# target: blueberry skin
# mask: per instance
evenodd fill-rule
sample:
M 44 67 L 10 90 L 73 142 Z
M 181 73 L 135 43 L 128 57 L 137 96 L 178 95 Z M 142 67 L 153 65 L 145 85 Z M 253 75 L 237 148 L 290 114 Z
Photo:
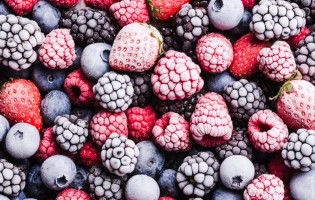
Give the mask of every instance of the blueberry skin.
M 208 76 L 206 78 L 206 88 L 207 92 L 214 92 L 220 94 L 222 94 L 224 90 L 224 87 L 228 85 L 230 83 L 236 81 L 236 80 L 233 76 L 232 77 L 228 71 L 225 71 L 219 74 L 211 75 L 213 74 L 208 74 Z
M 41 92 L 45 92 L 46 93 L 51 91 L 60 89 L 64 82 L 65 78 L 65 71 L 63 70 L 53 70 L 46 68 L 43 64 L 39 63 L 37 63 L 34 67 L 32 71 L 32 79 L 34 83 L 38 88 Z
M 215 190 L 213 194 L 212 200 L 243 200 L 243 197 L 242 192 L 233 190 L 230 190 L 222 186 L 221 186 Z
M 175 170 L 171 169 L 167 169 L 163 171 L 162 171 L 159 178 L 157 182 L 158 182 L 161 191 L 161 195 L 163 196 L 167 196 L 172 197 L 176 199 L 178 198 L 180 193 L 179 190 L 176 179 L 176 175 L 177 173 Z
M 233 34 L 239 35 L 243 35 L 249 32 L 250 31 L 249 26 L 249 25 L 252 20 L 252 15 L 249 11 L 245 10 L 243 14 L 243 16 L 239 24 L 234 28 L 230 30 L 230 33 Z
M 8 8 L 4 2 L 5 1 L 1 1 L 0 4 L 0 15 L 6 15 L 11 14 L 11 12 L 9 8 Z
M 41 166 L 39 165 L 35 165 L 31 167 L 28 174 L 27 175 L 25 191 L 30 195 L 30 197 L 41 199 L 45 199 L 49 197 L 51 192 L 48 188 L 46 188 L 41 178 Z
M 50 33 L 53 30 L 58 28 L 58 24 L 61 17 L 61 14 L 59 10 L 51 5 L 51 4 L 45 1 L 38 1 L 33 8 L 33 13 L 32 11 L 33 16 L 33 20 L 36 21 L 41 29 L 41 31 L 45 33 L 46 34 Z
M 0 195 L 0 199 L 3 200 L 11 200 L 9 198 L 1 194 Z
M 290 191 L 293 198 L 293 199 L 304 200 L 308 200 L 315 199 L 315 189 L 314 191 L 315 185 L 315 178 L 314 180 L 315 174 L 315 168 L 314 168 L 307 172 L 297 171 L 296 171 L 291 178 L 290 183 Z
M 44 98 L 41 103 L 41 112 L 43 119 L 43 120 L 46 125 L 51 126 L 54 124 L 54 120 L 58 115 L 69 114 L 70 114 L 71 109 L 71 105 L 70 101 L 68 97 L 64 92 L 58 90 L 54 90 L 50 92 L 44 97 Z
M 1 143 L 4 139 L 6 135 L 10 128 L 9 122 L 8 121 L 4 116 L 0 115 L 0 141 Z
M 144 174 L 146 175 L 154 178 L 160 172 L 164 165 L 165 161 L 165 156 L 160 149 L 157 148 L 153 142 L 149 141 L 142 141 L 137 144 L 137 145 L 139 149 L 139 155 L 138 160 L 136 164 L 134 173 L 137 174 Z
M 81 119 L 85 120 L 89 123 L 90 123 L 92 119 L 95 114 L 95 111 L 91 108 L 86 108 L 76 107 L 71 110 L 71 114 L 76 116 Z
M 77 46 L 76 45 L 75 50 L 76 57 L 72 65 L 66 69 L 67 73 L 70 73 L 75 70 L 81 68 L 81 58 L 83 50 L 81 47 Z
M 18 196 L 14 197 L 11 197 L 10 200 L 25 200 L 26 198 L 26 196 L 24 192 L 21 192 Z
M 69 187 L 75 189 L 85 191 L 87 190 L 87 183 L 88 185 L 87 181 L 88 171 L 82 167 L 78 166 L 76 166 L 77 172 L 75 176 L 75 178 L 72 183 L 71 183 Z

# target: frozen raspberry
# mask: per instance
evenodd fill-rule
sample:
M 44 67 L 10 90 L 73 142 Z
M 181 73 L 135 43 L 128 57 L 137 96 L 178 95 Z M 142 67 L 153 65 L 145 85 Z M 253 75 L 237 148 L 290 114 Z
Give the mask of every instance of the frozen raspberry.
M 290 37 L 287 41 L 289 45 L 290 45 L 292 49 L 297 49 L 300 41 L 304 40 L 305 38 L 311 31 L 305 26 L 306 27 L 303 27 L 301 31 L 298 35 Z
M 233 60 L 233 48 L 231 42 L 221 34 L 212 33 L 202 37 L 198 42 L 196 49 L 196 52 L 197 56 L 202 68 L 207 72 L 213 74 L 220 73 L 226 70 L 231 64 Z
M 288 80 L 295 72 L 296 70 L 296 65 L 294 56 L 290 48 L 289 44 L 283 41 L 277 41 L 269 48 L 265 48 L 261 50 L 257 58 L 257 60 L 259 64 L 259 68 L 267 78 L 271 79 L 272 81 L 281 82 Z
M 282 181 L 277 177 L 273 175 L 265 174 L 264 174 L 253 180 L 247 187 L 244 192 L 243 196 L 245 200 L 283 200 L 284 196 L 284 185 Z
M 91 141 L 85 143 L 78 156 L 79 157 L 79 161 L 87 168 L 90 168 L 96 165 L 102 164 L 101 163 L 101 149 L 95 144 Z
M 176 200 L 174 198 L 168 197 L 160 197 L 159 200 Z
M 87 193 L 86 193 L 83 191 L 70 188 L 66 189 L 59 193 L 56 199 L 57 200 L 71 200 L 69 199 L 74 200 L 90 200 L 90 198 Z
M 191 58 L 184 54 L 176 51 L 171 50 L 165 53 L 165 57 L 161 58 L 158 63 L 154 70 L 154 74 L 152 74 L 151 79 L 152 84 L 154 93 L 162 100 L 171 100 L 188 98 L 201 90 L 204 84 L 203 80 L 200 76 L 201 70 L 199 66 L 193 62 L 192 62 Z
M 71 65 L 72 65 L 76 57 L 75 50 L 75 44 L 73 39 L 71 35 L 70 34 L 70 30 L 66 29 L 56 29 L 47 35 L 45 40 L 41 46 L 38 52 L 39 52 L 39 58 L 42 63 L 47 67 L 51 69 L 63 69 L 67 68 Z
M 127 115 L 123 112 L 117 113 L 113 113 L 105 111 L 102 111 L 93 116 L 92 120 L 90 124 L 90 133 L 92 137 L 94 142 L 99 146 L 102 146 L 105 142 L 108 137 L 113 133 L 122 134 L 126 136 L 128 136 L 127 120 Z
M 38 1 L 39 0 L 5 0 L 5 1 L 10 8 L 18 15 L 22 16 L 27 14 L 31 12 L 33 8 Z
M 210 147 L 217 146 L 227 141 L 231 138 L 233 129 L 232 121 L 228 111 L 228 109 L 223 97 L 218 94 L 214 93 L 208 93 L 199 99 L 194 112 L 190 120 L 190 129 L 192 136 L 196 143 L 200 144 L 201 146 Z
M 173 112 L 169 112 L 165 114 L 158 120 L 157 120 L 153 128 L 152 133 L 156 144 L 157 144 L 163 149 L 167 151 L 186 151 L 190 149 L 192 145 L 190 139 L 189 123 L 181 116 L 178 114 Z
M 92 105 L 94 102 L 93 84 L 85 77 L 81 69 L 78 69 L 69 74 L 65 80 L 64 85 L 64 89 L 68 96 L 71 102 L 77 106 L 86 107 Z
M 288 138 L 288 129 L 286 125 L 280 117 L 275 113 L 270 110 L 261 110 L 250 117 L 248 125 L 248 130 L 250 137 L 251 141 L 252 141 L 255 148 L 263 152 L 272 152 L 277 151 L 281 149 Z
M 78 3 L 78 0 L 49 0 L 49 2 L 53 5 L 57 7 L 64 8 L 69 8 L 73 6 Z
M 118 21 L 119 25 L 123 27 L 124 26 L 128 24 L 135 23 L 145 23 L 149 21 L 150 19 L 149 13 L 147 7 L 145 0 L 123 0 L 123 1 L 112 4 L 109 9 L 112 14 L 117 21 Z
M 242 0 L 242 2 L 244 6 L 245 9 L 253 8 L 256 4 L 256 1 L 254 0 Z
M 121 1 L 119 0 L 84 0 L 87 6 L 96 8 L 102 10 L 108 9 L 113 3 Z
M 128 120 L 129 137 L 134 141 L 137 142 L 148 140 L 152 137 L 151 133 L 154 125 L 157 119 L 156 113 L 155 112 L 152 108 L 151 106 L 146 106 L 145 108 L 135 107 L 132 108 L 127 110 L 126 113 Z
M 268 166 L 268 168 L 271 174 L 273 174 L 281 179 L 284 183 L 288 183 L 294 171 L 295 170 L 285 165 L 284 160 L 282 157 L 280 153 L 276 153 L 270 160 Z
M 284 187 L 284 199 L 282 200 L 293 200 L 293 198 L 290 193 L 290 189 L 289 185 L 285 184 Z

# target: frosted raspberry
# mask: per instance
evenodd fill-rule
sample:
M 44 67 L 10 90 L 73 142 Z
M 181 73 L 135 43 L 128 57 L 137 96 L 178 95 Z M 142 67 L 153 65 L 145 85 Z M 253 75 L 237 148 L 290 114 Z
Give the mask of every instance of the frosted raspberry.
M 300 41 L 304 40 L 305 38 L 311 31 L 305 26 L 306 27 L 303 27 L 301 31 L 298 35 L 290 37 L 287 41 L 289 45 L 290 45 L 292 49 L 297 49 L 298 46 Z
M 286 125 L 280 117 L 275 113 L 270 110 L 261 110 L 250 117 L 248 125 L 248 130 L 250 137 L 251 141 L 252 141 L 255 148 L 263 152 L 272 152 L 277 151 L 281 149 L 288 138 L 288 129 Z
M 71 65 L 72 65 L 76 57 L 75 50 L 75 44 L 73 39 L 71 35 L 70 34 L 70 30 L 66 29 L 56 29 L 47 35 L 45 40 L 41 46 L 38 52 L 39 52 L 39 58 L 42 63 L 47 67 L 51 69 L 63 69 L 67 68 Z
M 128 136 L 127 120 L 127 115 L 123 112 L 117 113 L 113 113 L 105 111 L 100 111 L 100 112 L 93 116 L 92 120 L 90 124 L 90 133 L 92 137 L 94 142 L 99 146 L 102 146 L 105 142 L 108 137 L 113 133 L 122 134 L 126 136 Z
M 193 62 L 190 57 L 182 53 L 171 50 L 165 53 L 165 57 L 161 58 L 158 63 L 154 70 L 154 74 L 152 74 L 151 79 L 152 84 L 154 93 L 162 100 L 169 100 L 182 99 L 187 98 L 200 91 L 204 85 L 204 81 L 200 76 L 201 70 L 199 66 Z
M 83 192 L 83 191 L 70 188 L 66 189 L 59 193 L 56 199 L 57 200 L 71 200 L 69 199 L 74 200 L 90 200 L 90 198 L 87 193 Z
M 196 54 L 201 65 L 201 66 L 206 72 L 214 74 L 223 72 L 224 71 L 230 66 L 233 60 L 233 48 L 231 42 L 222 35 L 220 34 L 212 33 L 202 37 L 198 42 L 196 49 Z
M 102 10 L 104 10 L 110 7 L 113 3 L 121 1 L 119 0 L 84 0 L 87 6 L 96 8 Z
M 159 200 L 176 200 L 174 198 L 168 197 L 160 197 Z
M 96 165 L 98 165 L 102 163 L 101 160 L 101 149 L 95 144 L 91 141 L 85 143 L 78 156 L 79 157 L 79 161 L 87 168 L 90 168 Z
M 256 1 L 254 0 L 242 0 L 242 2 L 244 6 L 245 9 L 252 8 L 256 5 Z
M 284 199 L 282 200 L 293 200 L 293 198 L 290 193 L 290 189 L 289 185 L 286 185 L 285 183 L 284 188 Z
M 218 94 L 214 93 L 208 93 L 199 99 L 194 112 L 190 120 L 190 130 L 194 139 L 196 143 L 200 144 L 201 146 L 210 147 L 217 146 L 227 141 L 232 137 L 233 127 L 226 103 L 224 101 L 223 97 Z
M 276 153 L 270 160 L 268 166 L 268 168 L 271 174 L 273 174 L 281 179 L 284 183 L 288 183 L 294 171 L 295 170 L 285 165 L 284 161 L 280 153 Z
M 282 181 L 277 177 L 273 175 L 265 174 L 264 174 L 253 180 L 247 187 L 244 192 L 243 196 L 245 200 L 283 200 L 284 196 L 284 185 Z
M 294 56 L 290 48 L 289 44 L 283 41 L 277 41 L 269 48 L 265 48 L 261 50 L 257 58 L 257 60 L 259 64 L 259 68 L 267 77 L 273 81 L 282 82 L 289 79 L 295 72 L 296 70 L 296 65 Z
M 154 125 L 157 119 L 156 113 L 155 112 L 152 108 L 151 106 L 146 106 L 145 108 L 135 107 L 132 108 L 127 110 L 126 113 L 128 120 L 129 137 L 134 141 L 137 142 L 148 140 L 152 137 L 151 133 Z
M 78 0 L 49 0 L 49 2 L 53 5 L 57 7 L 64 8 L 69 8 L 73 6 L 77 3 L 78 3 Z
M 163 149 L 167 151 L 186 151 L 190 149 L 192 145 L 190 139 L 189 123 L 181 116 L 178 114 L 173 112 L 169 112 L 165 114 L 158 120 L 157 120 L 153 128 L 152 133 L 156 144 L 157 144 Z
M 65 80 L 64 85 L 64 89 L 68 96 L 71 102 L 76 105 L 84 107 L 92 105 L 94 102 L 93 84 L 85 77 L 81 69 L 78 69 L 69 74 Z
M 27 14 L 31 12 L 33 8 L 38 1 L 39 0 L 5 0 L 5 1 L 10 8 L 18 15 L 22 16 Z
M 109 10 L 118 22 L 122 27 L 128 24 L 139 22 L 137 23 L 145 23 L 149 21 L 150 19 L 149 13 L 147 7 L 145 0 L 123 0 L 125 1 L 118 2 L 111 5 Z

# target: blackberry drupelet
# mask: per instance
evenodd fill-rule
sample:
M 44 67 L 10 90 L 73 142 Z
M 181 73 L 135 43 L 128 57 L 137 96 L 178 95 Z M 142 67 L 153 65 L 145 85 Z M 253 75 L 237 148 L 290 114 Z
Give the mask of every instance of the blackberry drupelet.
M 182 49 L 182 45 L 180 39 L 179 41 L 177 34 L 176 36 L 176 32 L 172 28 L 162 27 L 160 30 L 160 32 L 163 38 L 163 48 L 165 52 L 169 50 L 181 51 L 180 50 Z
M 136 73 L 132 73 L 128 74 L 130 78 L 130 80 L 133 86 L 134 90 L 134 94 L 132 98 L 132 101 L 131 106 L 134 107 L 142 107 L 142 108 L 148 105 L 151 101 L 153 94 L 151 80 L 151 73 L 146 71 L 147 72 Z
M 259 163 L 255 162 L 254 164 L 255 170 L 255 177 L 253 178 L 256 178 L 263 174 L 269 174 L 269 172 L 267 166 L 264 164 Z
M 305 11 L 306 17 L 306 21 L 307 25 L 311 25 L 315 23 L 315 1 L 313 0 L 290 0 L 298 4 L 300 8 L 301 8 Z

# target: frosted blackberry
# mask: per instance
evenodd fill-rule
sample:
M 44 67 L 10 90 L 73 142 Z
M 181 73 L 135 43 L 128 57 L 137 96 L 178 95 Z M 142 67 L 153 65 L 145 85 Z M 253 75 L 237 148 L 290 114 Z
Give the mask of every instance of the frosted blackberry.
M 8 66 L 17 71 L 29 68 L 32 64 L 37 58 L 37 54 L 35 50 L 35 47 L 42 44 L 45 38 L 44 34 L 42 33 L 40 28 L 36 22 L 23 17 L 16 16 L 11 14 L 6 16 L 4 15 L 0 15 L 0 61 L 3 65 Z
M 267 166 L 263 164 L 259 163 L 254 163 L 255 173 L 255 177 L 253 178 L 256 178 L 263 174 L 269 174 L 269 172 Z
M 110 16 L 107 12 L 99 10 L 88 8 L 83 8 L 85 9 L 67 11 L 63 13 L 59 25 L 60 27 L 70 29 L 71 34 L 74 40 L 79 44 L 85 46 L 93 43 L 100 42 L 104 42 L 110 44 L 112 44 L 119 30 Z
M 305 39 L 299 43 L 299 45 L 295 53 L 296 62 L 298 69 L 301 73 L 303 77 L 303 79 L 308 81 L 315 85 L 315 32 L 312 32 L 312 33 L 305 37 Z
M 250 141 L 247 130 L 246 128 L 239 128 L 237 127 L 234 131 L 234 132 L 230 140 L 225 143 L 221 145 L 216 147 L 215 150 L 219 158 L 223 160 L 228 157 L 234 155 L 241 155 L 246 156 L 250 161 L 253 157 L 253 148 Z
M 153 100 L 152 106 L 157 113 L 159 118 L 166 113 L 169 112 L 175 112 L 179 114 L 183 117 L 184 117 L 186 121 L 190 121 L 191 116 L 195 109 L 195 107 L 199 98 L 203 96 L 201 93 L 196 93 L 189 98 L 181 100 L 160 100 L 159 98 L 155 97 Z
M 193 7 L 202 7 L 206 9 L 207 9 L 208 6 L 211 0 L 193 0 L 191 3 Z
M 121 179 L 103 171 L 102 168 L 98 167 L 99 166 L 95 166 L 90 169 L 90 171 L 88 175 L 88 179 L 90 197 L 97 200 L 122 200 L 123 198 L 123 187 L 122 189 L 123 182 Z
M 115 72 L 111 71 L 106 73 L 98 80 L 97 84 L 93 86 L 93 91 L 95 95 L 95 99 L 98 100 L 100 105 L 107 110 L 113 112 L 121 112 L 127 110 L 129 106 L 132 102 L 132 98 L 134 93 L 134 89 L 129 76 L 128 75 L 124 75 L 118 74 Z
M 252 115 L 260 110 L 263 110 L 265 107 L 266 98 L 261 89 L 256 83 L 250 82 L 245 79 L 241 79 L 238 81 L 232 82 L 224 88 L 223 96 L 227 104 L 228 104 L 231 117 L 237 120 L 243 120 L 247 121 Z
M 84 143 L 85 143 L 88 136 L 88 125 L 87 121 L 78 118 L 78 116 L 65 114 L 61 116 L 57 116 L 54 121 L 54 124 L 53 131 L 56 136 L 56 140 L 58 144 L 62 147 L 61 148 L 71 153 L 72 154 L 76 154 L 81 149 L 82 149 Z
M 106 141 L 104 145 L 102 146 L 101 157 L 104 167 L 110 172 L 115 174 L 119 176 L 125 176 L 125 175 L 134 171 L 136 163 L 137 163 L 137 158 L 139 155 L 139 150 L 138 148 L 133 141 L 129 139 L 124 135 L 120 135 L 116 133 L 112 133 Z
M 178 38 L 175 31 L 171 28 L 169 28 L 163 27 L 162 29 L 161 27 L 160 33 L 162 34 L 163 40 L 163 48 L 165 52 L 169 50 L 173 50 L 177 51 L 181 50 L 182 46 L 181 42 Z
M 25 182 L 26 176 L 24 172 L 22 170 L 11 163 L 4 159 L 0 159 L 0 193 L 9 196 L 18 196 L 19 193 L 22 192 L 25 187 Z
M 254 6 L 252 11 L 253 15 L 250 25 L 251 30 L 259 40 L 268 41 L 272 39 L 287 39 L 291 36 L 294 36 L 300 33 L 301 29 L 305 26 L 306 22 L 305 17 L 305 12 L 295 3 L 291 3 L 287 1 L 283 0 L 261 0 L 258 5 Z
M 306 15 L 306 23 L 309 25 L 311 25 L 315 23 L 315 1 L 313 0 L 293 0 L 291 1 L 297 3 L 300 7 L 301 8 L 303 9 Z
M 202 197 L 210 192 L 210 191 L 216 184 L 219 180 L 219 171 L 220 165 L 212 152 L 200 152 L 196 155 L 186 157 L 181 165 L 178 170 L 176 177 L 177 182 L 179 187 L 183 192 L 187 196 L 192 196 Z
M 150 103 L 153 95 L 151 80 L 151 74 L 148 72 L 144 72 L 140 73 L 132 73 L 128 74 L 130 78 L 130 80 L 133 86 L 134 90 L 134 94 L 132 98 L 132 101 L 131 106 L 136 107 L 144 107 Z
M 286 165 L 295 169 L 298 170 L 298 169 L 302 171 L 308 171 L 315 167 L 315 130 L 312 130 L 300 129 L 296 132 L 292 132 L 289 136 L 287 143 L 284 144 L 282 152 L 282 156 Z

